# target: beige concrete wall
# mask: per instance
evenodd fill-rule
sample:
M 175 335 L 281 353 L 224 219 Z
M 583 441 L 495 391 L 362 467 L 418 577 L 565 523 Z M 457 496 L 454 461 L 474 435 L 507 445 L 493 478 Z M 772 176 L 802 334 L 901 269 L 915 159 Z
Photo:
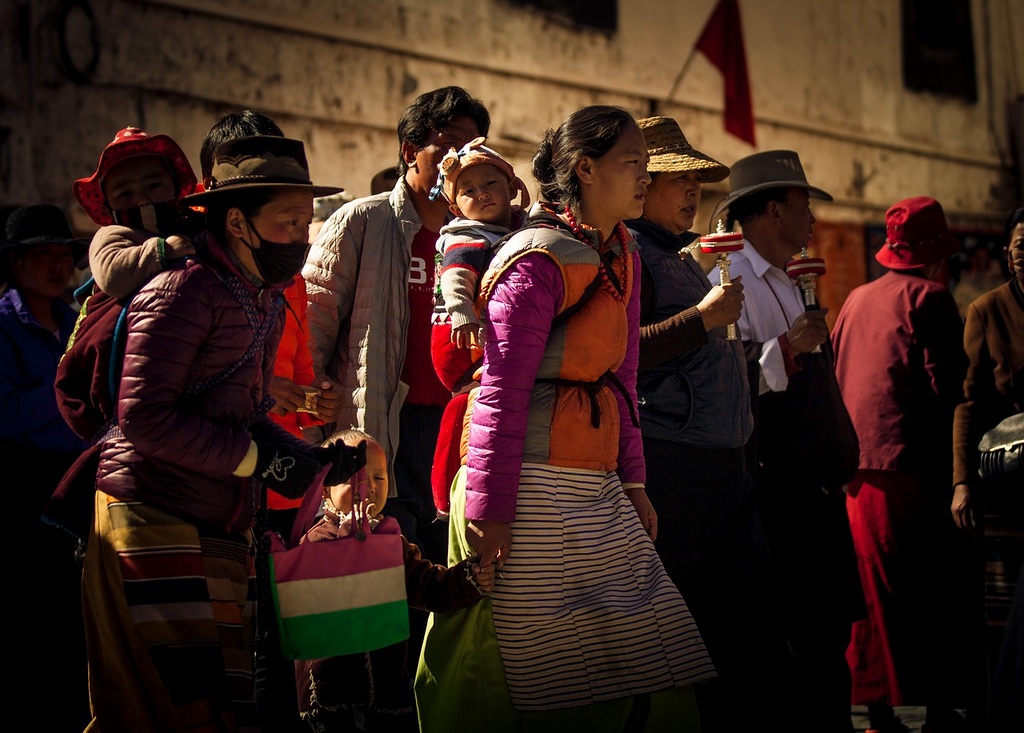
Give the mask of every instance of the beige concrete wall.
M 356 195 L 368 193 L 371 175 L 397 159 L 396 123 L 404 107 L 421 91 L 458 83 L 485 101 L 493 115 L 491 141 L 525 173 L 539 137 L 578 106 L 597 102 L 623 105 L 641 115 L 655 110 L 677 117 L 693 144 L 728 163 L 756 150 L 722 129 L 722 77 L 701 55 L 693 56 L 682 79 L 674 85 L 716 0 L 619 0 L 619 31 L 611 35 L 571 26 L 504 0 L 86 0 L 64 20 L 66 56 L 81 71 L 94 53 L 89 33 L 96 33 L 97 65 L 87 80 L 75 83 L 60 67 L 60 0 L 8 0 L 0 9 L 0 204 L 51 201 L 65 207 L 83 229 L 90 226 L 71 197 L 70 181 L 92 172 L 100 150 L 120 127 L 133 124 L 177 138 L 198 170 L 199 141 L 212 122 L 225 112 L 251 106 L 271 114 L 289 135 L 305 140 L 314 180 L 340 184 Z M 1024 49 L 1012 42 L 1024 36 L 1024 10 L 1018 0 L 972 0 L 979 97 L 974 105 L 903 90 L 898 0 L 740 0 L 756 119 L 757 149 L 798 149 L 811 181 L 835 195 L 836 203 L 815 209 L 820 219 L 878 222 L 890 202 L 919 193 L 940 199 L 955 223 L 997 225 L 1019 201 L 1009 125 L 1010 105 L 1024 94 Z M 720 185 L 704 194 L 709 207 L 726 189 Z

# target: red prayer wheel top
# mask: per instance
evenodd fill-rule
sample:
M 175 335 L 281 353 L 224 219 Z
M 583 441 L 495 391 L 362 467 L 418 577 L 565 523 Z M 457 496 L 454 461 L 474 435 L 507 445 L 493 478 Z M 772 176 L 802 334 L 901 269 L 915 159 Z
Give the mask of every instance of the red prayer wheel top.
M 737 251 L 743 249 L 743 234 L 740 232 L 727 232 L 721 220 L 719 220 L 717 232 L 700 237 L 700 244 L 702 253 L 720 253 L 724 252 Z
M 793 259 L 788 261 L 785 267 L 785 271 L 790 278 L 795 280 L 801 277 L 808 276 L 819 276 L 824 275 L 826 271 L 824 259 L 816 257 L 802 257 Z

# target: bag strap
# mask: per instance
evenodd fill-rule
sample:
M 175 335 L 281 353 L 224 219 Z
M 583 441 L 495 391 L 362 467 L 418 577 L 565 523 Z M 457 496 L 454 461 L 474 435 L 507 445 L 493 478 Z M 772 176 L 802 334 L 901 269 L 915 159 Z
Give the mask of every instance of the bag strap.
M 552 328 L 559 326 L 583 308 L 601 286 L 602 282 L 600 271 L 590 283 L 589 283 L 577 301 L 563 310 L 552 319 Z
M 85 282 L 73 291 L 73 298 L 82 306 L 92 293 L 95 282 L 94 276 L 90 276 Z
M 139 291 L 137 290 L 121 302 L 121 310 L 115 323 L 111 347 L 112 353 L 108 373 L 108 390 L 113 403 L 116 404 L 123 366 L 123 362 L 126 350 L 127 330 L 127 318 L 128 304 Z M 119 354 L 120 358 L 114 358 L 114 354 Z
M 368 477 L 365 466 L 357 471 L 350 480 L 353 482 L 353 529 L 357 540 L 364 541 L 371 530 L 368 514 L 365 510 L 363 489 L 368 483 Z
M 601 377 L 594 381 L 573 380 L 561 378 L 537 378 L 534 383 L 550 384 L 555 386 L 574 387 L 582 389 L 587 393 L 591 410 L 591 424 L 595 429 L 600 427 L 600 409 L 597 400 L 597 395 L 604 386 L 606 382 L 610 382 L 612 386 L 622 394 L 629 409 L 631 420 L 635 427 L 640 428 L 640 422 L 636 408 L 625 386 L 621 381 L 612 371 L 608 370 Z

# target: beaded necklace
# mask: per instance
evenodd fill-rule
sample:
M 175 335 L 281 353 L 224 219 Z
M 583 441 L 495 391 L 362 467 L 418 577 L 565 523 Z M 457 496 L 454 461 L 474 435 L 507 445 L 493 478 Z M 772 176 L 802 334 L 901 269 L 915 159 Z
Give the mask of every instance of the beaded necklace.
M 601 254 L 601 263 L 599 267 L 599 274 L 602 280 L 602 288 L 608 292 L 616 300 L 620 302 L 624 300 L 626 283 L 630 282 L 630 263 L 631 257 L 628 251 L 628 235 L 624 224 L 620 220 L 615 227 L 615 233 L 620 243 L 622 256 L 618 257 L 611 253 L 612 258 L 610 263 L 606 261 L 605 256 Z M 563 212 L 566 221 L 576 237 L 584 244 L 593 248 L 593 243 L 587 236 L 583 226 L 577 222 L 569 206 L 565 205 Z M 621 268 L 616 269 L 616 264 L 621 262 Z

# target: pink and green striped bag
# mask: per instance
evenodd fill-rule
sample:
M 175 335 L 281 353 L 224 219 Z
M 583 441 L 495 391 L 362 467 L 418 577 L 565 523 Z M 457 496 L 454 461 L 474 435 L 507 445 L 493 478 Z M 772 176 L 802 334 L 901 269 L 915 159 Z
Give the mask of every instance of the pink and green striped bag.
M 409 627 L 402 538 L 395 518 L 383 517 L 372 533 L 364 516 L 363 521 L 349 536 L 315 542 L 303 542 L 289 548 L 277 533 L 268 533 L 271 539 L 269 558 L 272 596 L 278 624 L 282 656 L 293 659 L 317 659 L 375 650 L 403 641 L 409 637 Z

